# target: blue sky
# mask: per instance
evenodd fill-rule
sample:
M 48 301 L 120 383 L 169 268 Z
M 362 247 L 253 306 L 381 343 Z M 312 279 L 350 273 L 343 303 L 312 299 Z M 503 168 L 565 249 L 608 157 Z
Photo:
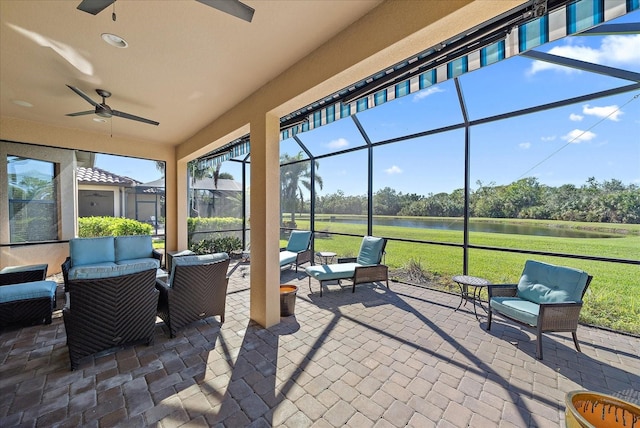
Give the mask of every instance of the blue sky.
M 474 127 L 471 131 L 471 186 L 477 188 L 476 182 L 506 184 L 524 177 L 535 177 L 542 183 L 554 186 L 569 183 L 582 186 L 590 176 L 599 181 L 617 179 L 626 184 L 640 184 L 640 92 L 630 92 L 625 94 Z M 626 85 L 632 82 L 546 64 L 521 57 L 514 57 L 461 76 L 460 82 L 471 120 Z M 374 190 L 388 186 L 404 193 L 426 194 L 451 191 L 463 187 L 464 131 L 458 130 L 447 133 L 379 147 L 374 150 Z M 449 80 L 357 115 L 373 142 L 461 122 L 461 115 L 454 82 Z M 541 46 L 537 50 L 640 73 L 640 34 L 619 36 L 572 36 Z M 323 195 L 341 190 L 348 194 L 366 194 L 366 149 L 345 156 L 321 159 L 318 173 L 324 180 Z M 344 119 L 298 136 L 315 155 L 365 145 L 351 119 Z M 152 161 L 98 155 L 98 167 L 145 182 L 161 178 Z M 299 150 L 291 139 L 281 144 L 281 153 L 296 154 Z M 240 179 L 240 170 L 236 163 L 224 162 L 222 169 Z M 640 22 L 639 10 L 611 22 Z

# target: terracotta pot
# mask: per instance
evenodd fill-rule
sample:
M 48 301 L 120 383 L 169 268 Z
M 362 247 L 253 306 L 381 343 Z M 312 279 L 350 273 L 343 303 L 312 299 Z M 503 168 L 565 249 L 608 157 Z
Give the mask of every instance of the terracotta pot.
M 568 428 L 612 428 L 616 427 L 635 428 L 640 428 L 640 407 L 636 405 L 609 395 L 586 391 L 574 391 L 567 393 L 565 398 L 566 408 L 566 417 L 565 421 Z

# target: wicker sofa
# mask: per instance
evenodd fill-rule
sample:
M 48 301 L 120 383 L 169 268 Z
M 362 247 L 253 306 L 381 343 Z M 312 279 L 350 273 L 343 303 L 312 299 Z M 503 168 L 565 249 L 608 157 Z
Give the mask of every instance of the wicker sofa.
M 98 237 L 92 238 L 74 238 L 69 241 L 70 255 L 62 265 L 62 269 L 65 285 L 65 291 L 68 291 L 69 280 L 118 276 L 131 270 L 138 271 L 150 262 L 155 264 L 156 269 L 160 267 L 163 255 L 152 247 L 152 240 L 150 235 L 137 235 L 135 236 Z
M 161 259 L 161 254 L 152 249 L 151 236 L 120 236 L 118 237 L 78 238 L 70 240 L 70 255 L 62 265 L 63 275 L 65 283 L 66 299 L 63 316 L 72 371 L 76 369 L 81 359 L 87 356 L 116 347 L 139 342 L 151 344 L 154 336 L 158 296 L 158 292 L 155 287 L 156 278 Z

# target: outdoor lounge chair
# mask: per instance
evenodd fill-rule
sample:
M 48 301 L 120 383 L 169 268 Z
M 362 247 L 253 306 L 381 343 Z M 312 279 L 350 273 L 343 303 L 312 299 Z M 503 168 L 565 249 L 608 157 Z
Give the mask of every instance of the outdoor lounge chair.
M 177 331 L 190 323 L 213 316 L 219 315 L 222 324 L 225 319 L 226 296 L 228 281 L 227 272 L 230 261 L 227 253 L 216 253 L 216 254 L 185 256 L 174 258 L 168 284 L 158 278 L 156 286 L 160 292 L 157 313 L 168 328 L 170 337 L 174 337 Z
M 387 239 L 369 236 L 364 236 L 357 258 L 338 258 L 338 264 L 313 265 L 304 269 L 309 277 L 309 286 L 311 293 L 311 278 L 313 277 L 320 282 L 320 296 L 322 296 L 322 286 L 324 282 L 337 280 L 339 284 L 344 279 L 352 281 L 352 292 L 355 292 L 355 288 L 356 284 L 367 283 L 378 281 L 385 281 L 388 289 L 388 267 L 381 263 Z
M 519 324 L 535 328 L 537 337 L 537 358 L 542 360 L 542 332 L 571 332 L 577 352 L 581 352 L 576 333 L 579 315 L 582 305 L 582 299 L 592 279 L 586 272 L 568 267 L 557 266 L 536 261 L 528 260 L 525 265 L 522 275 L 518 284 L 488 285 L 489 305 L 487 331 L 491 329 L 492 314 L 497 313 Z
M 288 243 L 286 247 L 280 249 L 280 267 L 288 265 L 295 265 L 296 273 L 298 272 L 298 266 L 311 261 L 311 251 L 309 248 L 311 240 L 311 231 L 292 231 L 289 237 Z
M 3 268 L 0 272 L 0 327 L 15 324 L 30 325 L 44 323 L 49 325 L 52 321 L 52 312 L 56 305 L 56 295 L 57 283 L 53 281 L 47 281 L 46 277 L 48 265 L 44 264 L 34 265 L 12 266 Z

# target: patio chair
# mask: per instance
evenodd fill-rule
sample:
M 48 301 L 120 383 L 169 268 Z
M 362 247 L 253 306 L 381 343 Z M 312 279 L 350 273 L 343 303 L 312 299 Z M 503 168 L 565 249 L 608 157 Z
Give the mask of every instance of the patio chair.
M 537 358 L 542 360 L 543 356 L 542 347 L 542 332 L 571 332 L 576 350 L 581 352 L 576 333 L 579 315 L 583 303 L 582 299 L 592 279 L 586 272 L 568 267 L 552 265 L 532 260 L 527 260 L 521 277 L 518 284 L 512 284 L 488 285 L 489 304 L 487 330 L 491 329 L 492 315 L 496 313 L 521 325 L 536 329 L 537 343 Z
M 280 248 L 280 268 L 287 265 L 291 266 L 295 265 L 296 274 L 298 271 L 298 266 L 311 261 L 311 251 L 309 248 L 311 241 L 311 231 L 294 231 L 291 232 L 286 248 Z
M 304 269 L 309 277 L 309 286 L 311 293 L 311 279 L 312 277 L 319 281 L 320 285 L 320 296 L 322 296 L 322 287 L 325 282 L 338 280 L 339 285 L 341 280 L 348 280 L 352 281 L 352 292 L 355 292 L 355 287 L 357 284 L 368 283 L 379 281 L 385 281 L 387 288 L 389 288 L 388 277 L 388 266 L 381 264 L 382 258 L 385 253 L 386 239 L 366 235 L 363 239 L 358 256 L 354 258 L 338 258 L 338 264 L 313 265 Z
M 224 323 L 225 317 L 226 296 L 228 281 L 227 272 L 230 261 L 227 252 L 205 255 L 183 256 L 174 259 L 168 283 L 159 279 L 156 282 L 156 286 L 160 292 L 157 313 L 168 328 L 170 337 L 175 337 L 176 332 L 190 323 L 213 316 L 220 316 L 221 323 Z
M 67 338 L 67 343 L 72 370 L 76 369 L 81 359 L 92 354 L 119 346 L 141 342 L 151 345 L 154 336 L 158 295 L 155 285 L 157 267 L 152 261 L 142 270 L 137 266 L 121 268 L 120 275 L 105 277 L 98 267 L 92 278 L 70 279 L 67 284 L 68 289 L 66 303 L 63 309 L 63 317 Z

